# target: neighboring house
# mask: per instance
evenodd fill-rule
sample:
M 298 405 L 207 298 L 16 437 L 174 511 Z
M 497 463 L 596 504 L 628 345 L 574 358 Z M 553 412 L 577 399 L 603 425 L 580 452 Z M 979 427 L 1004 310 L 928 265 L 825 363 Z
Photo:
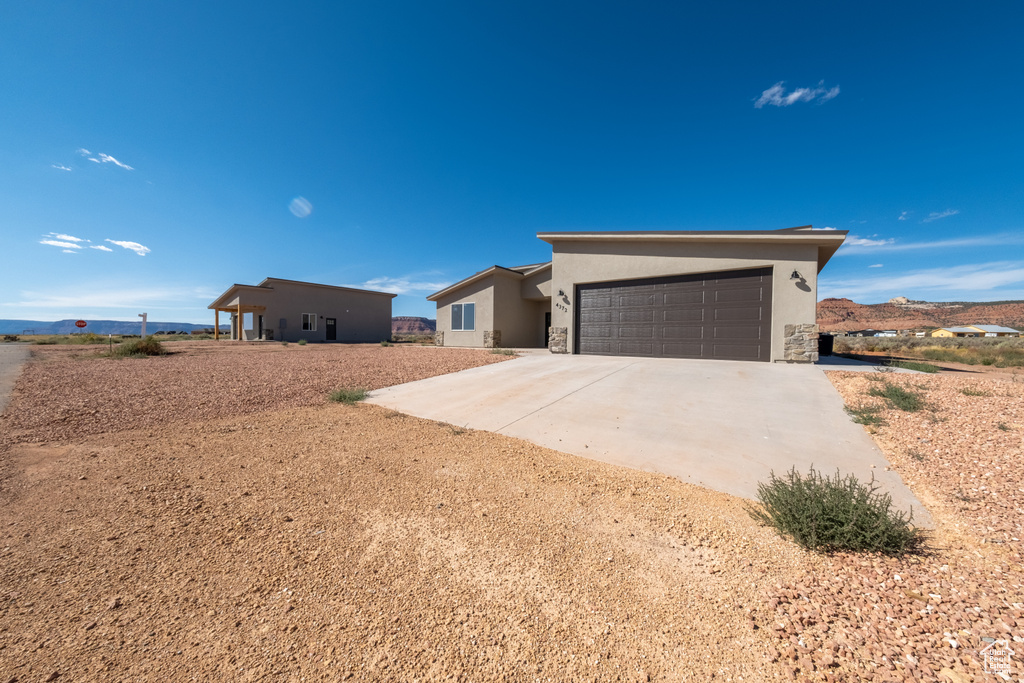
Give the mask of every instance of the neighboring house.
M 215 330 L 219 330 L 219 313 L 230 313 L 231 339 L 327 342 L 377 342 L 391 338 L 392 300 L 395 294 L 267 277 L 257 285 L 235 284 L 207 307 L 215 311 Z
M 984 337 L 1001 337 L 1020 336 L 1021 332 L 1012 328 L 995 325 L 969 325 L 968 328 L 974 329 L 980 332 Z
M 492 266 L 427 297 L 437 305 L 437 344 L 447 346 L 492 347 L 548 347 L 554 353 L 808 362 L 817 360 L 816 290 L 817 275 L 846 238 L 846 231 L 816 230 L 806 227 L 767 231 L 539 232 L 538 238 L 552 245 L 552 261 L 515 267 Z
M 931 334 L 932 337 L 946 338 L 959 337 L 976 337 L 982 334 L 979 330 L 972 327 L 947 327 L 934 330 Z

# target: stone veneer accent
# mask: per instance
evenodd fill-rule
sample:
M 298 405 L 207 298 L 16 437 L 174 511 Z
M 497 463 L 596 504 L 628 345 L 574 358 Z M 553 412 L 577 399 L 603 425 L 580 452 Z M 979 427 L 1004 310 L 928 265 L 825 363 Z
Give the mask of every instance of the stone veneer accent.
M 797 362 L 812 363 L 818 361 L 818 349 L 819 327 L 815 324 L 785 324 L 784 329 L 784 359 L 788 362 Z
M 484 348 L 497 348 L 501 347 L 501 330 L 485 331 L 484 332 L 484 340 L 483 342 Z
M 568 353 L 567 342 L 567 327 L 549 327 L 548 338 L 549 342 L 548 346 L 551 353 L 564 354 Z
M 435 346 L 444 346 L 444 331 L 435 331 Z

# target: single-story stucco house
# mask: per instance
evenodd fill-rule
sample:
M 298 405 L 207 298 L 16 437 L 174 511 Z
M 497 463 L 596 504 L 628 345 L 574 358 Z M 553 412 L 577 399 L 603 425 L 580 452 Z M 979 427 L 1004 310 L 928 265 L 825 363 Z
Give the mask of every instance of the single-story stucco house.
M 447 346 L 490 347 L 548 347 L 552 353 L 563 353 L 768 361 L 810 362 L 817 361 L 817 275 L 846 239 L 847 231 L 815 230 L 808 226 L 766 231 L 543 232 L 536 236 L 553 247 L 550 262 L 511 267 L 492 266 L 427 297 L 437 305 L 437 344 Z
M 932 337 L 948 338 L 955 337 L 989 337 L 1020 336 L 1021 333 L 1015 329 L 1003 326 L 993 325 L 970 325 L 963 327 L 947 327 L 934 330 L 931 334 Z
M 215 336 L 219 336 L 219 312 L 230 313 L 232 339 L 326 342 L 376 342 L 391 339 L 392 300 L 396 294 L 267 277 L 257 285 L 234 284 L 207 307 L 215 311 Z M 247 321 L 246 314 L 252 314 Z

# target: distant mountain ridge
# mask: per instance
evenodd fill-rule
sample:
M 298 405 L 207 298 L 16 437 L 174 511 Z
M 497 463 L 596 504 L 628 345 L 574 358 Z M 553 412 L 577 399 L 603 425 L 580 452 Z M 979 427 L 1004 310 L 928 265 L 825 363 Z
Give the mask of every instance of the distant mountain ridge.
M 90 320 L 86 318 L 87 326 L 83 328 L 75 327 L 76 319 L 70 319 L 55 321 L 19 320 L 0 319 L 0 334 L 13 335 L 29 334 L 46 335 L 62 335 L 79 332 L 86 333 L 90 332 L 103 335 L 112 334 L 120 335 L 141 333 L 141 321 Z M 150 320 L 147 324 L 147 334 L 162 331 L 191 332 L 194 330 L 213 329 L 212 325 L 154 321 Z M 221 325 L 221 331 L 230 331 L 230 326 Z
M 423 317 L 399 316 L 392 317 L 392 330 L 393 334 L 433 334 L 436 330 L 436 320 L 430 319 Z
M 822 331 L 849 331 L 866 329 L 891 330 L 961 326 L 975 324 L 1000 325 L 1020 330 L 1024 329 L 1024 301 L 976 302 L 929 302 L 909 300 L 905 297 L 896 297 L 883 304 L 858 304 L 849 299 L 841 298 L 826 298 L 817 303 L 817 321 Z

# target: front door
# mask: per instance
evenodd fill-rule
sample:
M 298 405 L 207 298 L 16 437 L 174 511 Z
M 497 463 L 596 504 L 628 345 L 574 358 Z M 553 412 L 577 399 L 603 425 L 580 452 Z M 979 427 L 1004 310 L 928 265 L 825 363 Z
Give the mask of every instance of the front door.
M 326 318 L 326 341 L 336 341 L 337 337 L 336 328 L 336 318 Z

